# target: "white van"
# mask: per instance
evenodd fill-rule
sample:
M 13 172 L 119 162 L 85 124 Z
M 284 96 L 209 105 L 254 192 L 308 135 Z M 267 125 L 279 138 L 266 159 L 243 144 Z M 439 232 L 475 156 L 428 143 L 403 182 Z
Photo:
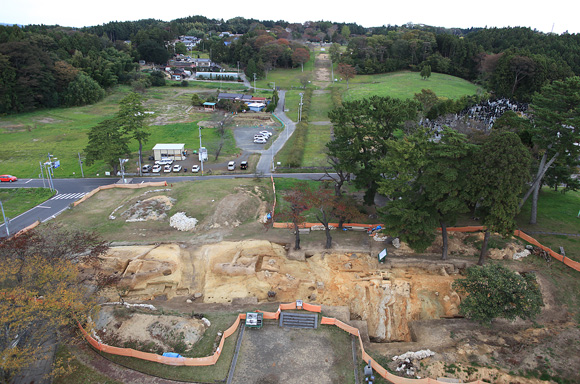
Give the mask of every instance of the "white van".
M 230 161 L 228 164 L 228 170 L 231 171 L 235 170 L 235 161 Z

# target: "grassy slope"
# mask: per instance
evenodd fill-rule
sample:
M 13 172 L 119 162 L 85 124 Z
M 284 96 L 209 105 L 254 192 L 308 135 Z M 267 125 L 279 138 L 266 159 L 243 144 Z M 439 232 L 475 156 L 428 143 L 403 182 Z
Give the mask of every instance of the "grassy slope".
M 169 217 L 178 212 L 185 212 L 188 217 L 193 217 L 201 221 L 208 216 L 213 214 L 217 205 L 222 198 L 231 193 L 238 187 L 249 189 L 259 188 L 268 204 L 272 203 L 271 183 L 263 181 L 258 183 L 252 179 L 214 179 L 191 182 L 182 182 L 167 186 L 168 191 L 162 191 L 146 195 L 148 197 L 163 195 L 176 199 L 175 204 L 167 213 L 168 218 L 161 221 L 153 221 L 126 223 L 119 215 L 127 209 L 148 190 L 156 190 L 160 188 L 147 188 L 131 190 L 114 189 L 100 192 L 78 206 L 59 215 L 55 220 L 60 223 L 66 228 L 91 229 L 110 241 L 147 241 L 147 236 L 151 235 L 164 241 L 185 241 L 191 239 L 192 233 L 177 231 L 169 226 Z M 108 217 L 118 208 L 114 215 L 116 219 L 112 220 Z M 250 207 L 254 212 L 256 207 Z
M 415 93 L 419 93 L 423 89 L 431 89 L 440 97 L 455 99 L 465 95 L 472 95 L 478 93 L 478 86 L 460 78 L 434 72 L 428 80 L 422 80 L 419 73 L 406 71 L 385 74 L 369 75 L 358 75 L 349 82 L 349 89 L 345 94 L 344 98 L 346 101 L 368 97 L 373 95 L 388 96 L 404 99 L 413 97 Z M 342 86 L 346 88 L 346 83 L 343 81 Z

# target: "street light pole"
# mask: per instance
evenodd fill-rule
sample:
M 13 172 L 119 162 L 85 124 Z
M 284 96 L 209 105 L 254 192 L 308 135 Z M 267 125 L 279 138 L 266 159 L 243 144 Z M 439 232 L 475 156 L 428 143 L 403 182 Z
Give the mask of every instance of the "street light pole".
M 41 169 L 41 174 L 43 182 L 43 188 L 45 188 L 45 182 L 44 175 L 43 166 L 41 161 L 39 161 L 40 171 Z
M 2 211 L 2 214 L 3 216 L 6 229 L 7 236 L 10 237 L 9 226 L 9 220 L 6 218 L 3 206 L 2 201 L 0 201 L 0 207 Z

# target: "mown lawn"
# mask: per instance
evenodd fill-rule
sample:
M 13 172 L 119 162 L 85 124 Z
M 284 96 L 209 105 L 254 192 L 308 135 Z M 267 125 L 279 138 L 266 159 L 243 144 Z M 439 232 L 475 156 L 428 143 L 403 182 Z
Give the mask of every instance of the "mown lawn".
M 272 89 L 275 83 L 276 87 L 284 89 L 290 89 L 293 87 L 301 87 L 300 79 L 303 75 L 308 76 L 312 76 L 311 72 L 314 70 L 314 65 L 315 53 L 311 52 L 310 60 L 304 64 L 304 72 L 302 72 L 302 67 L 300 66 L 293 68 L 279 68 L 269 71 L 266 77 L 267 78 L 256 80 L 256 88 L 267 88 Z M 252 74 L 248 78 L 253 86 L 254 84 Z
M 326 145 L 330 140 L 330 125 L 317 125 L 309 124 L 306 139 L 304 157 L 302 163 L 302 167 L 324 167 L 328 166 L 327 162 Z
M 565 193 L 557 192 L 544 187 L 540 193 L 538 204 L 538 209 L 537 224 L 533 225 L 529 224 L 531 204 L 531 196 L 527 201 L 518 217 L 518 227 L 525 232 L 554 232 L 580 235 L 580 218 L 578 218 L 580 207 L 580 192 L 573 191 Z M 531 236 L 535 238 L 541 243 L 559 253 L 559 247 L 563 245 L 567 257 L 580 261 L 580 236 L 547 235 L 531 234 Z
M 385 74 L 367 75 L 358 75 L 349 81 L 349 90 L 345 92 L 344 97 L 346 101 L 365 98 L 373 95 L 386 96 L 403 99 L 409 98 L 413 98 L 414 94 L 419 92 L 423 89 L 431 89 L 438 96 L 453 99 L 457 99 L 465 95 L 472 95 L 478 92 L 479 87 L 463 79 L 445 74 L 433 73 L 428 80 L 422 80 L 418 72 L 411 72 L 406 71 Z M 346 81 L 341 81 L 340 85 L 346 88 Z
M 6 189 L 0 189 L 0 201 L 2 201 L 4 213 L 9 218 L 14 218 L 24 212 L 38 205 L 54 196 L 55 192 L 47 188 L 22 188 Z M 4 223 L 4 218 L 0 213 L 0 224 Z M 6 233 L 0 233 L 1 237 Z

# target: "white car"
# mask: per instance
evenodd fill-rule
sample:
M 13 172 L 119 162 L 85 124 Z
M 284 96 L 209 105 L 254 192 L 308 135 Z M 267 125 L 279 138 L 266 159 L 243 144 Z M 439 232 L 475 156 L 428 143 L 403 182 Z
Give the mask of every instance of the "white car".
M 182 166 L 177 164 L 176 163 L 173 167 L 173 172 L 180 172 L 182 170 Z
M 160 165 L 157 164 L 152 167 L 152 172 L 154 173 L 158 173 L 160 172 L 162 168 L 161 165 Z
M 161 160 L 157 161 L 155 161 L 155 164 L 160 165 L 171 165 L 173 164 L 173 160 L 168 158 L 162 158 Z
M 227 167 L 229 171 L 231 171 L 235 170 L 236 163 L 234 162 L 236 161 L 231 161 L 228 163 L 228 167 Z
M 255 138 L 253 142 L 259 144 L 264 144 L 268 141 L 266 139 L 262 137 L 263 138 Z
M 194 173 L 198 173 L 200 170 L 200 166 L 198 165 L 193 165 L 192 168 L 191 172 Z
M 267 138 L 271 137 L 273 134 L 271 132 L 267 131 L 260 131 L 259 134 L 265 136 Z
M 164 173 L 168 173 L 172 171 L 172 166 L 170 165 L 165 165 L 164 168 Z

